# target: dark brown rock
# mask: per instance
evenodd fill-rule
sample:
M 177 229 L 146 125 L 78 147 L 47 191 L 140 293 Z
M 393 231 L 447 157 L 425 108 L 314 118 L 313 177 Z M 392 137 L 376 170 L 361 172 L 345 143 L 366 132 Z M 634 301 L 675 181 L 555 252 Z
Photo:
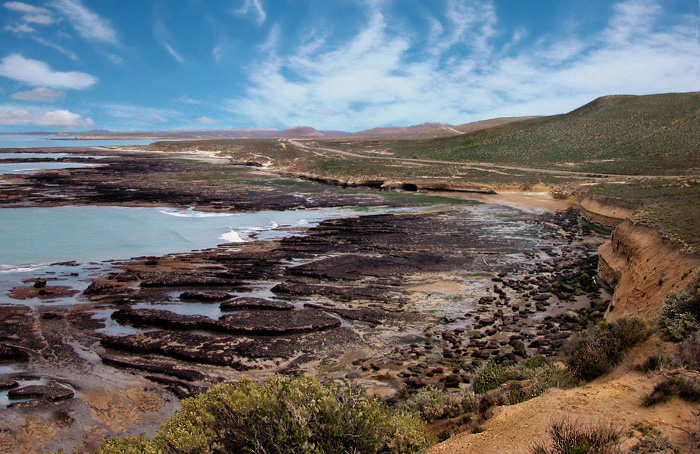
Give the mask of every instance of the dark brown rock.
M 56 401 L 68 399 L 74 397 L 74 392 L 70 389 L 61 385 L 53 383 L 48 385 L 31 385 L 19 388 L 13 389 L 8 392 L 8 397 L 11 399 L 30 399 L 34 398 L 43 399 L 51 401 Z
M 261 299 L 263 298 L 241 297 L 243 298 L 237 298 L 231 301 L 222 302 L 220 305 L 221 310 L 225 311 L 244 310 L 290 310 L 295 309 L 293 305 L 284 301 Z
M 221 291 L 185 291 L 180 295 L 180 299 L 184 301 L 212 302 L 217 302 L 226 300 L 231 298 L 231 294 Z

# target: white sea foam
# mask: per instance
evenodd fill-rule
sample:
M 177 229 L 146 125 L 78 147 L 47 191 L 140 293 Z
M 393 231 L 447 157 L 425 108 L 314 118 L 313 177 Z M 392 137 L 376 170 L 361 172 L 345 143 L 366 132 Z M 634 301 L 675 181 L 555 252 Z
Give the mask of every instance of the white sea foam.
M 240 236 L 238 232 L 232 229 L 231 230 L 231 231 L 220 236 L 220 238 L 232 243 L 242 243 L 246 241 Z
M 48 266 L 48 264 L 31 264 L 19 266 L 0 264 L 0 274 L 21 273 L 31 272 L 39 270 Z
M 160 212 L 164 214 L 177 217 L 192 218 L 199 218 L 222 217 L 230 217 L 235 215 L 231 213 L 223 213 L 203 212 L 195 211 L 192 209 L 188 209 L 187 211 L 167 210 L 161 210 Z

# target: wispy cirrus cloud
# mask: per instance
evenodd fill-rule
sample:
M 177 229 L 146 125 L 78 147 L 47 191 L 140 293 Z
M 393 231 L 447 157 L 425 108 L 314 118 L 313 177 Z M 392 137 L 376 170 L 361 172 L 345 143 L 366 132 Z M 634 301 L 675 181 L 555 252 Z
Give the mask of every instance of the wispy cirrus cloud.
M 46 127 L 69 128 L 89 127 L 94 125 L 92 118 L 84 118 L 80 115 L 66 110 L 59 110 L 49 111 L 44 109 L 30 108 L 21 108 L 11 105 L 0 105 L 0 125 L 30 125 Z
M 114 45 L 119 45 L 118 35 L 116 31 L 108 20 L 102 17 L 85 7 L 80 0 L 58 0 L 50 4 L 66 17 L 76 31 L 85 39 L 92 41 Z
M 178 102 L 188 104 L 192 104 L 196 105 L 201 104 L 201 102 L 188 96 L 182 96 L 177 99 Z
M 37 42 L 45 46 L 55 50 L 63 54 L 69 58 L 74 61 L 78 61 L 79 59 L 76 53 L 57 44 L 56 43 L 34 35 L 33 39 Z
M 627 0 L 616 3 L 605 27 L 592 35 L 580 36 L 572 31 L 551 39 L 532 40 L 524 45 L 521 30 L 505 30 L 510 40 L 496 40 L 499 23 L 492 0 L 447 0 L 443 18 L 432 18 L 428 37 L 409 36 L 390 25 L 396 23 L 379 1 L 366 3 L 366 22 L 353 37 L 333 46 L 320 46 L 310 49 L 301 42 L 294 51 L 281 55 L 276 41 L 268 39 L 261 49 L 260 60 L 250 69 L 248 88 L 244 95 L 230 100 L 227 105 L 229 110 L 260 125 L 292 126 L 303 123 L 325 128 L 360 128 L 381 125 L 437 121 L 457 123 L 502 115 L 547 114 L 569 110 L 600 95 L 620 93 L 639 94 L 700 89 L 697 79 L 700 50 L 695 34 L 695 18 L 682 16 L 669 25 L 658 0 Z M 342 113 L 331 117 L 322 113 L 329 111 Z
M 22 14 L 19 20 L 14 23 L 14 25 L 10 24 L 4 26 L 4 30 L 20 34 L 23 33 L 32 33 L 36 31 L 34 25 L 49 25 L 55 23 L 56 20 L 52 12 L 45 8 L 32 5 L 23 2 L 15 1 L 10 1 L 3 4 L 3 8 Z
M 42 87 L 31 90 L 14 93 L 9 96 L 13 99 L 32 102 L 54 102 L 65 97 L 63 92 Z
M 219 123 L 218 121 L 209 117 L 203 116 L 202 117 L 196 118 L 193 122 L 197 124 L 204 125 L 215 125 Z
M 122 120 L 124 124 L 130 124 L 143 125 L 144 122 L 155 124 L 164 123 L 169 120 L 180 118 L 182 114 L 176 110 L 141 106 L 129 104 L 111 103 L 106 104 L 96 104 L 95 107 L 98 107 L 107 116 L 115 119 Z
M 255 16 L 256 24 L 261 25 L 266 21 L 267 15 L 265 10 L 262 5 L 261 0 L 245 0 L 241 7 L 234 11 L 239 15 L 247 15 L 251 13 Z
M 73 71 L 69 72 L 65 72 L 53 71 L 47 63 L 40 61 L 26 58 L 19 54 L 11 54 L 0 60 L 0 76 L 5 77 L 34 86 L 58 89 L 73 89 L 82 90 L 90 87 L 97 82 L 97 78 L 87 73 Z
M 173 49 L 171 45 L 167 43 L 163 43 L 164 46 L 168 52 L 177 62 L 181 64 L 185 61 L 183 57 L 182 57 Z

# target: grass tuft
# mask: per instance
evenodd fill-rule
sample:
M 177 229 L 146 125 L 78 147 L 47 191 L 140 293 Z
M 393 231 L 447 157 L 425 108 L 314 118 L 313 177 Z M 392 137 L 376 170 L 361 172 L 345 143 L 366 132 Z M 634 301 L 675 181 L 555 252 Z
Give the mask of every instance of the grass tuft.
M 700 402 L 700 381 L 696 378 L 688 378 L 676 376 L 666 379 L 657 385 L 655 387 L 651 394 L 644 399 L 642 406 L 649 407 L 669 401 L 671 398 L 676 396 L 691 402 Z
M 586 426 L 567 420 L 554 423 L 548 432 L 551 439 L 547 442 L 540 442 L 531 449 L 532 454 L 616 454 L 620 452 L 619 448 L 621 433 L 611 425 L 604 425 Z

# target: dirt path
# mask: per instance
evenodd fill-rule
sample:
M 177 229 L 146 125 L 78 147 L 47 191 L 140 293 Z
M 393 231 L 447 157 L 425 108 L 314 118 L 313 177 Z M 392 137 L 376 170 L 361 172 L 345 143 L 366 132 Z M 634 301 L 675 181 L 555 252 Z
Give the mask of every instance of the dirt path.
M 409 165 L 418 163 L 429 164 L 443 164 L 457 166 L 461 166 L 465 168 L 477 170 L 488 171 L 495 169 L 542 173 L 553 175 L 570 176 L 577 176 L 589 178 L 592 172 L 573 171 L 502 165 L 487 163 L 480 163 L 466 162 L 413 158 L 410 159 L 386 156 L 369 155 L 324 147 L 310 146 L 298 140 L 287 139 L 289 144 L 310 152 L 320 156 L 328 156 L 321 152 L 334 154 L 338 156 L 368 159 L 382 159 Z M 635 175 L 613 174 L 600 174 L 602 178 L 648 179 L 671 179 L 678 178 L 678 176 L 654 175 Z

